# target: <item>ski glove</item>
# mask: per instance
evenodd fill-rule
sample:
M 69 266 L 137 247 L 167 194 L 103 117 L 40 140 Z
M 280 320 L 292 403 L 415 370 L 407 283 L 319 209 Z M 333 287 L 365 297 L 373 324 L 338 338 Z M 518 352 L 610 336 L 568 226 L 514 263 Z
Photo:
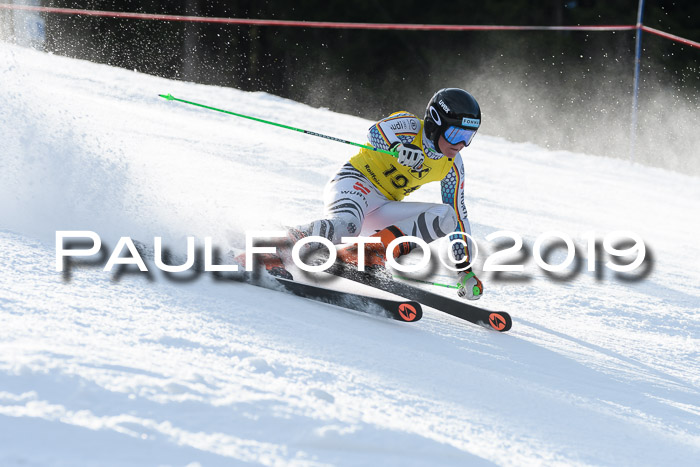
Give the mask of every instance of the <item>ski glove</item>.
M 390 150 L 393 151 L 398 152 L 398 160 L 399 164 L 409 167 L 415 170 L 420 170 L 424 161 L 424 155 L 422 151 L 418 146 L 408 143 L 395 142 L 390 146 Z
M 458 273 L 458 288 L 457 292 L 459 297 L 471 300 L 476 300 L 480 299 L 483 292 L 483 284 L 475 275 L 471 270 L 466 270 Z

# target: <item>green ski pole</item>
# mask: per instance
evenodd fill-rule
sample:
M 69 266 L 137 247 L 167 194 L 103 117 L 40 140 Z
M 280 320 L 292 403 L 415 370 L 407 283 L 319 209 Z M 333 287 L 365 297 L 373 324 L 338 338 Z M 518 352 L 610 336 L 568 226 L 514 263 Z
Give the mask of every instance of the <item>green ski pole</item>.
M 357 143 L 326 135 L 278 123 L 273 122 L 258 118 L 236 113 L 197 103 L 173 97 L 171 94 L 159 94 L 160 97 L 172 101 L 176 101 L 203 108 L 259 122 L 303 133 L 305 134 L 319 137 L 338 142 L 355 146 L 390 155 L 396 158 L 398 157 L 398 153 L 391 151 L 379 149 L 372 146 Z
M 419 279 L 404 277 L 395 275 L 394 278 L 408 281 L 412 281 L 421 283 L 434 286 L 438 286 L 448 288 L 454 289 L 458 289 L 459 287 L 460 286 L 439 283 L 427 281 Z

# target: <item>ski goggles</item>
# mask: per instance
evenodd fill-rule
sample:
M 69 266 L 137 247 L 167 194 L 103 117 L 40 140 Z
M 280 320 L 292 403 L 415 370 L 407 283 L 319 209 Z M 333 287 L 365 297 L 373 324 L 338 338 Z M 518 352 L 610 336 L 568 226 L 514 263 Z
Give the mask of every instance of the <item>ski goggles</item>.
M 445 140 L 451 144 L 455 145 L 463 142 L 467 146 L 469 145 L 475 135 L 477 130 L 473 129 L 468 129 L 455 126 L 451 126 L 445 131 L 444 136 Z

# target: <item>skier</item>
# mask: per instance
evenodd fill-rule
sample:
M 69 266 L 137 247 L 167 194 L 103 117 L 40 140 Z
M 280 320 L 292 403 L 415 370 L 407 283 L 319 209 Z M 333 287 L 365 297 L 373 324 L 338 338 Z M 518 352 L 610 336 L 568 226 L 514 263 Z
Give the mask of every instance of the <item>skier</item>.
M 336 244 L 341 243 L 341 237 L 358 236 L 363 231 L 373 231 L 380 243 L 365 245 L 365 265 L 369 267 L 384 267 L 386 260 L 386 248 L 393 239 L 407 235 L 416 236 L 428 243 L 454 232 L 471 233 L 464 200 L 464 169 L 460 151 L 471 143 L 481 123 L 480 106 L 471 94 L 459 88 L 445 88 L 436 92 L 427 105 L 424 120 L 406 111 L 395 112 L 370 127 L 368 135 L 369 144 L 376 148 L 398 152 L 398 158 L 364 148 L 347 162 L 326 185 L 324 195 L 324 218 L 288 230 L 290 241 L 295 242 L 307 236 L 322 236 Z M 453 244 L 453 253 L 457 261 L 458 296 L 472 300 L 479 299 L 483 292 L 483 285 L 467 265 L 471 256 L 472 244 L 467 236 L 465 244 Z M 442 204 L 403 202 L 404 198 L 425 184 L 436 181 L 441 181 Z M 337 249 L 338 259 L 345 263 L 357 266 L 357 243 Z M 271 273 L 288 275 L 280 258 L 275 255 L 265 255 L 264 264 Z M 402 243 L 392 253 L 395 258 L 411 251 L 412 243 Z M 305 244 L 306 251 L 319 247 L 321 243 Z

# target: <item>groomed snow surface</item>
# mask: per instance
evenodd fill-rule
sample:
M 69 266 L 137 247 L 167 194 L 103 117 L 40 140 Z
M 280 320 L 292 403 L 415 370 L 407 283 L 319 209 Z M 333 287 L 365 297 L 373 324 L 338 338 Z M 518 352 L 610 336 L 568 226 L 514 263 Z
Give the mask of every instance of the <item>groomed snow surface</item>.
M 497 248 L 484 237 L 501 229 L 516 232 L 525 240 L 524 273 L 498 278 L 484 272 L 486 292 L 478 306 L 509 311 L 515 324 L 505 335 L 427 309 L 420 323 L 398 323 L 235 282 L 218 282 L 208 275 L 185 281 L 171 281 L 151 265 L 151 275 L 131 271 L 117 279 L 97 265 L 73 268 L 68 280 L 55 270 L 55 230 L 96 231 L 109 246 L 123 235 L 149 243 L 161 235 L 166 245 L 184 247 L 184 236 L 211 237 L 224 248 L 242 247 L 245 232 L 301 223 L 322 215 L 321 193 L 326 180 L 355 152 L 352 147 L 158 98 L 162 93 L 362 143 L 371 122 L 263 94 L 173 81 L 0 44 L 0 435 L 0 466 L 302 465 L 697 465 L 700 454 L 700 245 L 700 179 L 681 174 L 588 155 L 549 151 L 529 144 L 514 144 L 481 134 L 463 154 L 467 167 L 468 204 L 473 231 L 486 257 Z M 644 239 L 651 258 L 638 273 L 618 277 L 603 264 L 609 259 L 604 253 L 589 273 L 585 232 L 593 231 L 598 239 L 615 230 L 633 231 Z M 531 251 L 536 237 L 554 229 L 574 238 L 582 267 L 557 281 L 535 265 Z M 439 202 L 439 183 L 414 193 L 407 201 Z M 565 259 L 563 248 L 549 257 L 552 265 Z M 336 281 L 334 286 L 359 291 L 361 286 Z

